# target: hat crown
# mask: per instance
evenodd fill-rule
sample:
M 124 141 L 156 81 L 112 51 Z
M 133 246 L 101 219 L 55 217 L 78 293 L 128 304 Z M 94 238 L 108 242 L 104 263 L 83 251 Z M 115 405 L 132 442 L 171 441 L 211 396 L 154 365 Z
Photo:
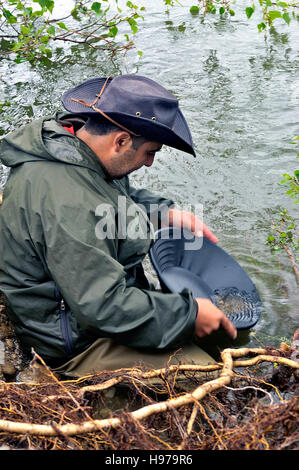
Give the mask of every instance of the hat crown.
M 148 140 L 154 141 L 190 153 L 195 156 L 195 152 L 191 134 L 185 118 L 181 112 L 177 98 L 162 86 L 148 77 L 133 75 L 123 75 L 112 78 L 99 77 L 90 79 L 64 92 L 62 102 L 66 110 L 73 114 L 79 114 L 96 118 L 106 119 L 133 135 L 141 135 Z
M 171 127 L 175 120 L 178 107 L 178 100 L 173 95 L 160 85 L 150 79 L 141 76 L 123 75 L 124 76 L 115 77 L 104 91 L 97 105 L 104 111 L 110 111 L 112 107 L 119 113 L 127 114 L 145 119 L 150 119 Z

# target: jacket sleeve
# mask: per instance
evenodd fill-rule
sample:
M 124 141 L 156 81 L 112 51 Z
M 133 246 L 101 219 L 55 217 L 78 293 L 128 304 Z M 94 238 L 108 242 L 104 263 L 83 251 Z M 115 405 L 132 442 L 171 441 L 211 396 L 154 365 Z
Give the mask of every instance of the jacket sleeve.
M 161 227 L 161 220 L 166 212 L 173 206 L 175 205 L 174 201 L 159 195 L 157 195 L 148 190 L 143 188 L 139 189 L 132 187 L 128 182 L 129 194 L 135 203 L 143 207 L 154 226 L 157 229 Z
M 60 172 L 59 177 L 62 181 L 61 189 L 52 190 L 45 185 L 43 191 L 46 191 L 47 197 L 42 199 L 45 206 L 40 213 L 45 250 L 45 261 L 52 276 L 75 317 L 81 329 L 94 337 L 110 337 L 122 344 L 136 348 L 147 348 L 162 349 L 181 346 L 193 337 L 195 328 L 196 308 L 190 292 L 186 291 L 180 294 L 168 294 L 143 290 L 133 286 L 127 288 L 125 268 L 117 260 L 118 240 L 107 238 L 103 240 L 96 237 L 95 227 L 98 220 L 95 216 L 95 206 L 101 202 L 98 195 L 95 199 L 93 193 L 84 191 L 79 187 L 73 192 Z

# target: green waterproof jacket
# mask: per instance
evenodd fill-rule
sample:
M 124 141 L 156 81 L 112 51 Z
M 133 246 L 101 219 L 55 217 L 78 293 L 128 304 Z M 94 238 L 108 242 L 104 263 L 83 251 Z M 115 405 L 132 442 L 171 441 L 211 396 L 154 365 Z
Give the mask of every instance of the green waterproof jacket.
M 136 348 L 160 350 L 180 346 L 190 340 L 194 334 L 196 313 L 195 304 L 190 292 L 186 290 L 179 294 L 164 293 L 150 290 L 141 264 L 152 243 L 151 226 L 148 219 L 153 203 L 171 205 L 172 201 L 156 196 L 144 189 L 137 190 L 130 186 L 128 177 L 113 181 L 105 172 L 98 158 L 86 144 L 63 127 L 60 118 L 71 118 L 58 112 L 55 116 L 40 119 L 16 130 L 3 139 L 0 151 L 2 164 L 11 169 L 4 189 L 3 202 L 0 211 L 0 286 L 8 305 L 8 313 L 24 348 L 29 351 L 34 350 L 46 359 L 63 363 L 71 357 L 81 352 L 99 337 L 109 337 L 121 344 Z M 120 200 L 123 209 L 124 203 L 128 214 L 124 220 L 120 218 Z M 146 222 L 146 236 L 140 236 L 139 227 L 144 227 Z M 146 210 L 138 210 L 137 204 L 141 204 Z

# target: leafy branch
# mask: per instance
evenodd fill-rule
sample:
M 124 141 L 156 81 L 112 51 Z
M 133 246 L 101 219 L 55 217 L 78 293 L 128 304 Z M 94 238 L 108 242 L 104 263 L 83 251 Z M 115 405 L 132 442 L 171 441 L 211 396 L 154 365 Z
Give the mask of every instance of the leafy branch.
M 228 0 L 198 0 L 198 5 L 199 6 L 195 5 L 190 8 L 190 12 L 193 14 L 197 14 L 201 11 L 203 11 L 204 15 L 208 14 L 208 13 L 212 14 L 216 14 L 217 13 L 221 15 L 228 14 L 231 16 L 235 16 L 235 11 L 231 8 L 230 3 Z
M 268 236 L 266 244 L 270 246 L 272 252 L 277 252 L 283 249 L 286 253 L 290 261 L 296 276 L 296 279 L 299 287 L 299 270 L 298 266 L 299 256 L 299 235 L 296 228 L 294 219 L 288 213 L 286 208 L 280 214 L 280 220 L 271 227 L 274 233 Z M 286 194 L 293 199 L 295 204 L 299 204 L 299 170 L 294 170 L 294 177 L 285 172 L 283 175 L 284 179 L 280 181 L 280 184 L 287 185 L 288 188 Z M 293 139 L 298 140 L 298 136 Z M 299 156 L 298 152 L 297 159 Z
M 1 41 L 0 56 L 13 56 L 15 62 L 19 63 L 26 60 L 32 63 L 39 61 L 46 63 L 51 62 L 54 41 L 76 44 L 98 50 L 109 49 L 112 55 L 121 50 L 127 50 L 133 47 L 133 39 L 125 32 L 123 39 L 117 43 L 116 37 L 119 33 L 119 26 L 123 23 L 127 25 L 133 37 L 138 30 L 138 22 L 143 19 L 142 13 L 145 9 L 128 0 L 124 11 L 118 7 L 118 0 L 104 0 L 93 2 L 89 0 L 77 0 L 73 9 L 60 18 L 53 18 L 53 12 L 55 5 L 55 0 L 34 0 L 30 2 L 26 0 L 0 0 L 0 37 Z M 117 13 L 110 12 L 113 3 L 116 7 Z
M 289 25 L 292 19 L 299 21 L 299 2 L 273 2 L 270 0 L 259 0 L 259 3 L 262 14 L 262 21 L 257 25 L 259 32 L 263 31 L 268 27 L 272 27 L 275 20 L 281 19 Z M 246 8 L 246 14 L 249 20 L 256 10 L 254 1 L 251 6 Z
M 280 1 L 274 2 L 270 0 L 258 0 L 258 9 L 260 10 L 261 18 L 257 26 L 259 32 L 273 26 L 275 20 L 281 19 L 289 25 L 292 19 L 298 21 L 299 21 L 299 2 L 284 2 Z M 190 11 L 192 14 L 196 14 L 202 11 L 205 15 L 209 13 L 214 14 L 235 16 L 235 12 L 231 7 L 229 0 L 198 0 L 198 5 L 191 6 Z M 249 20 L 257 10 L 256 5 L 253 0 L 251 4 L 245 8 L 245 14 Z
M 299 170 L 295 170 L 293 176 L 286 173 L 283 174 L 284 179 L 280 181 L 280 184 L 287 185 L 289 189 L 285 192 L 295 201 L 292 201 L 296 204 L 299 204 Z M 297 139 L 299 144 L 299 136 L 297 136 L 293 139 L 296 141 L 292 143 L 296 144 Z M 296 157 L 299 158 L 299 152 Z
M 298 285 L 299 287 L 299 271 L 298 267 L 299 255 L 299 235 L 296 231 L 295 223 L 293 218 L 288 214 L 287 209 L 284 209 L 280 214 L 280 220 L 275 224 L 273 224 L 272 229 L 274 233 L 268 236 L 266 244 L 270 246 L 272 252 L 276 253 L 279 251 L 284 250 L 288 257 L 290 261 L 295 274 Z

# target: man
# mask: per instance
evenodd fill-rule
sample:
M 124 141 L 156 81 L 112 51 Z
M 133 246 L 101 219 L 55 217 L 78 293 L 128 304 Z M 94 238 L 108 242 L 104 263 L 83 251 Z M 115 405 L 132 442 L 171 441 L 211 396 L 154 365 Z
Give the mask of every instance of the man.
M 1 153 L 2 164 L 11 168 L 0 213 L 1 238 L 0 243 L 0 287 L 7 301 L 9 315 L 25 350 L 35 349 L 55 370 L 71 376 L 79 376 L 95 371 L 128 367 L 141 362 L 151 366 L 163 366 L 174 351 L 181 348 L 187 359 L 203 363 L 212 362 L 212 358 L 191 342 L 194 336 L 203 337 L 222 326 L 233 339 L 237 331 L 224 314 L 206 299 L 194 299 L 188 290 L 175 294 L 151 290 L 141 264 L 152 243 L 150 217 L 153 206 L 164 207 L 157 219 L 160 226 L 166 218 L 170 225 L 184 225 L 196 232 L 200 223 L 194 215 L 188 213 L 182 214 L 173 207 L 173 201 L 154 195 L 145 189 L 136 190 L 130 186 L 128 175 L 144 165 L 151 166 L 158 151 L 165 144 L 195 155 L 191 135 L 176 98 L 164 88 L 148 78 L 132 75 L 125 75 L 111 79 L 94 78 L 66 92 L 61 99 L 68 114 L 57 113 L 54 117 L 42 118 L 18 129 L 3 139 Z M 127 229 L 136 223 L 137 216 L 137 223 L 147 227 L 145 237 L 129 236 Z M 218 239 L 203 225 L 203 232 L 213 240 Z M 145 208 L 145 212 L 137 210 L 137 204 Z M 132 215 L 131 207 L 136 208 L 136 212 Z M 120 210 L 120 198 L 124 204 Z

